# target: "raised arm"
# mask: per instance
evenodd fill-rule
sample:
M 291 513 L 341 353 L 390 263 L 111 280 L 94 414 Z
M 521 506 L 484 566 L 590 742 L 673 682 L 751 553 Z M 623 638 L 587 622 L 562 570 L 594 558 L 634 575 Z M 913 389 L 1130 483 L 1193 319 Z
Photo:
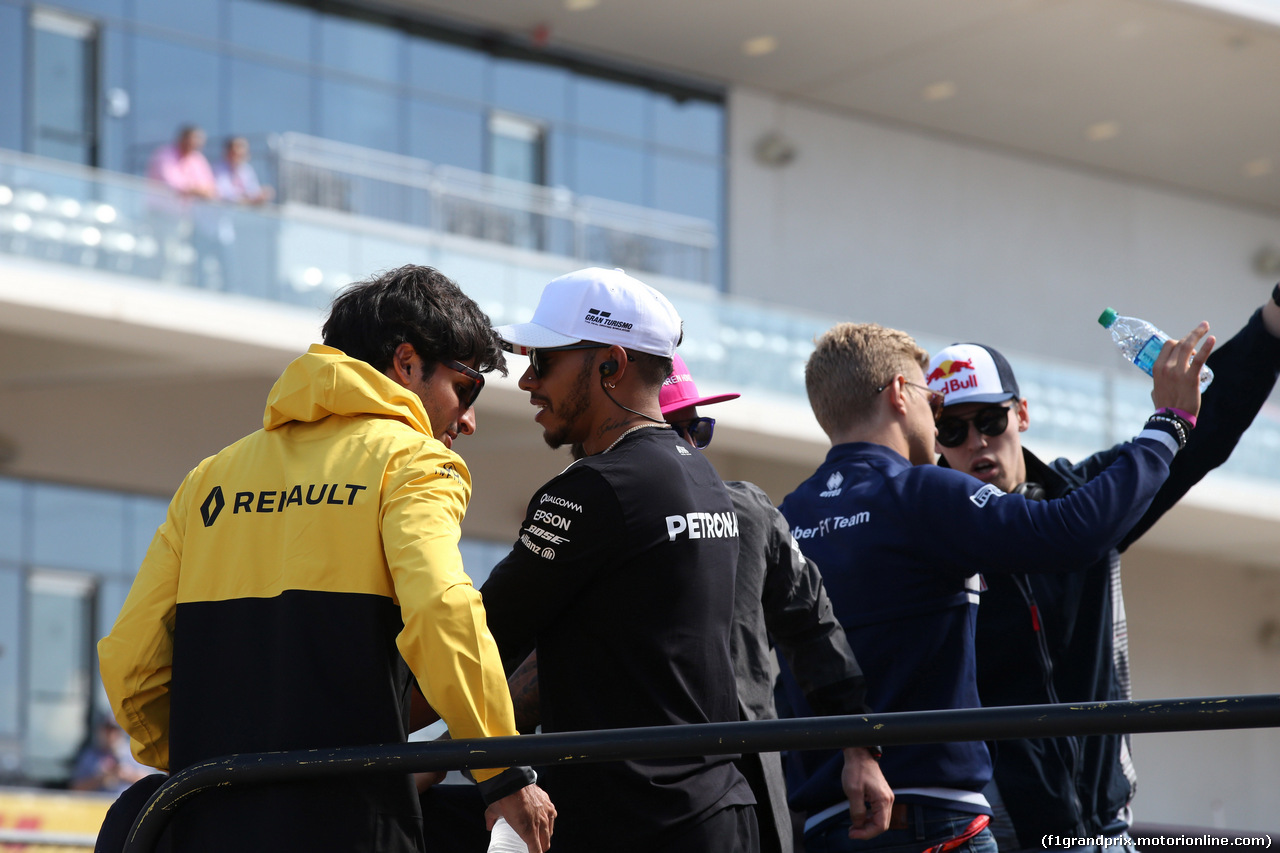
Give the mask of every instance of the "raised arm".
M 1207 363 L 1215 374 L 1214 382 L 1204 394 L 1196 424 L 1185 447 L 1171 464 L 1169 477 L 1144 515 L 1125 536 L 1119 546 L 1122 551 L 1148 531 L 1152 525 L 1209 472 L 1226 461 L 1274 389 L 1280 370 L 1280 305 L 1269 299 L 1230 340 L 1215 348 Z

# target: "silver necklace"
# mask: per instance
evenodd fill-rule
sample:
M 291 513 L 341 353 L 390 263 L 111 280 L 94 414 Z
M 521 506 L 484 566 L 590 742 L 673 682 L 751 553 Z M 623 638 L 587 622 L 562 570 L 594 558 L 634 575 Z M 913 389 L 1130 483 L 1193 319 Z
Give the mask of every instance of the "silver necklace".
M 601 453 L 606 453 L 610 451 L 628 435 L 641 429 L 646 428 L 670 428 L 669 424 L 661 423 L 642 423 L 630 428 L 625 431 Z

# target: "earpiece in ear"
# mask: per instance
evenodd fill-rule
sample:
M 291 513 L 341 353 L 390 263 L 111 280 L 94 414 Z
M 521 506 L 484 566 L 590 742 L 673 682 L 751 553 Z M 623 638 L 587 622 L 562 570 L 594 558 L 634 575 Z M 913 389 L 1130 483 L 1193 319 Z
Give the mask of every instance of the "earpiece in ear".
M 612 375 L 617 371 L 618 367 L 617 361 L 611 359 L 604 362 L 600 365 L 600 372 L 603 377 L 607 377 Z

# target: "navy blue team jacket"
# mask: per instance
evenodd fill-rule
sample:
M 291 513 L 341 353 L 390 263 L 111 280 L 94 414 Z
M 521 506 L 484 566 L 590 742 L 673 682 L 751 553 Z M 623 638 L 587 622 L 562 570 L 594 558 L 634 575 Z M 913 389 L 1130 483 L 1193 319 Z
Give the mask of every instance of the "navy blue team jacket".
M 833 446 L 822 466 L 783 501 L 780 507 L 804 553 L 819 565 L 833 608 L 866 675 L 868 704 L 877 712 L 979 707 L 973 647 L 982 572 L 1023 571 L 1063 572 L 1092 564 L 1103 558 L 1133 528 L 1168 475 L 1174 451 L 1151 431 L 1118 448 L 1112 465 L 1087 484 L 1058 501 L 1037 502 L 1004 493 L 965 474 L 933 465 L 916 466 L 883 445 L 858 442 Z M 886 747 L 881 765 L 899 800 L 931 803 L 970 812 L 990 813 L 980 793 L 991 777 L 991 761 L 984 743 L 965 742 Z M 789 755 L 788 779 L 793 808 L 812 814 L 843 801 L 840 753 L 818 751 Z M 809 713 L 803 697 L 785 677 L 790 706 L 799 716 Z

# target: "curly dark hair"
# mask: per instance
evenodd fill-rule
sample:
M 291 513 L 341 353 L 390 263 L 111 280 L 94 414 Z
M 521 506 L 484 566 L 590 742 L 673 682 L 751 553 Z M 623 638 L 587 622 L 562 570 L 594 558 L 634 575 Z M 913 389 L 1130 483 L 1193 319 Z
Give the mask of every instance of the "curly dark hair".
M 450 279 L 434 268 L 417 265 L 406 265 L 349 286 L 335 296 L 322 332 L 324 344 L 341 350 L 350 357 L 363 360 L 384 373 L 391 364 L 395 350 L 401 343 L 408 342 L 424 362 L 433 364 L 446 360 L 466 361 L 474 358 L 479 372 L 486 373 L 496 370 L 507 376 L 505 357 L 487 315 Z

